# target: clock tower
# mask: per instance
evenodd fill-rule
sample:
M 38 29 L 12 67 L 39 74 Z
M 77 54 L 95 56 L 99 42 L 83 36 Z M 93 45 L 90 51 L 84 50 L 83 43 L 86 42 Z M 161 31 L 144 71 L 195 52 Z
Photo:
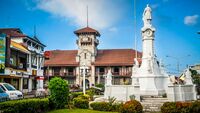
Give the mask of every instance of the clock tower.
M 96 30 L 89 27 L 84 27 L 86 28 L 80 29 L 74 32 L 78 37 L 77 41 L 76 42 L 78 46 L 78 53 L 76 57 L 76 62 L 79 62 L 80 65 L 84 65 L 83 64 L 87 66 L 91 66 L 91 63 L 95 61 L 95 58 L 97 54 L 97 47 L 99 43 L 99 39 L 98 41 L 97 37 L 100 37 L 100 33 Z
M 154 46 L 154 40 L 155 34 L 154 36 L 155 30 L 156 29 L 152 26 L 151 21 L 152 21 L 151 14 L 151 8 L 147 5 L 143 14 L 143 19 L 144 25 L 141 30 L 142 34 L 142 46 L 143 52 L 141 68 L 143 71 L 143 73 L 151 73 L 156 74 L 158 70 L 154 68 L 158 67 L 154 65 L 158 65 L 154 63 L 157 63 L 155 59 Z
M 141 65 L 136 73 L 136 79 L 139 79 L 139 83 L 137 83 L 140 87 L 140 94 L 143 95 L 161 95 L 165 93 L 166 93 L 167 76 L 166 75 L 162 73 L 161 68 L 155 54 L 154 48 L 155 30 L 151 23 L 152 20 L 151 15 L 151 9 L 147 4 L 147 6 L 144 11 L 143 16 L 143 21 L 144 25 L 141 30 L 142 36 L 142 57 L 142 61 Z

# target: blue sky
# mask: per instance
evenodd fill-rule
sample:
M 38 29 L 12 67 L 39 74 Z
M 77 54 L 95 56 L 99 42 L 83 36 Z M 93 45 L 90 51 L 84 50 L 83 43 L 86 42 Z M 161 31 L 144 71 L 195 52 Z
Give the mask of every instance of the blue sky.
M 1 16 L 0 21 L 0 27 L 18 27 L 27 35 L 33 36 L 34 32 L 33 31 L 34 25 L 36 25 L 38 38 L 46 45 L 47 45 L 46 50 L 65 49 L 69 50 L 78 49 L 75 42 L 77 38 L 73 32 L 78 29 L 86 26 L 86 7 L 88 4 L 89 10 L 89 26 L 98 30 L 101 34 L 100 40 L 99 49 L 128 48 L 134 48 L 134 0 L 0 0 L 0 12 Z M 142 21 L 142 13 L 147 4 L 149 4 L 153 11 L 153 24 L 156 29 L 155 40 L 155 50 L 158 58 L 163 60 L 169 72 L 176 72 L 176 68 L 177 60 L 171 58 L 167 58 L 166 55 L 172 56 L 178 58 L 180 62 L 181 70 L 182 70 L 188 65 L 192 65 L 200 63 L 200 34 L 197 34 L 197 31 L 200 31 L 200 10 L 199 6 L 200 2 L 199 0 L 136 0 L 136 11 L 137 23 L 136 27 L 137 45 L 138 50 L 141 51 L 141 32 L 140 30 L 143 24 Z M 188 58 L 187 55 L 191 55 Z

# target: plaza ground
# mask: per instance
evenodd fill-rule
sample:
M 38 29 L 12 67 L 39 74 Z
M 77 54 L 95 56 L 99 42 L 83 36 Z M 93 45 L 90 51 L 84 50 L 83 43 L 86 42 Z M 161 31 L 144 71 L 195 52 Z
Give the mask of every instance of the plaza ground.
M 84 109 L 63 109 L 59 110 L 55 110 L 47 113 L 119 113 L 117 112 L 107 112 L 99 111 Z

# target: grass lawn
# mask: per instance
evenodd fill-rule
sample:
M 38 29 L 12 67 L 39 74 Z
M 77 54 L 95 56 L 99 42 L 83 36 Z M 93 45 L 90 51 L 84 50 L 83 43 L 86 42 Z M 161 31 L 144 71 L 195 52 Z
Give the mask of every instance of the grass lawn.
M 109 112 L 97 111 L 86 109 L 62 109 L 60 110 L 56 110 L 48 112 L 49 113 L 118 113 L 116 112 Z

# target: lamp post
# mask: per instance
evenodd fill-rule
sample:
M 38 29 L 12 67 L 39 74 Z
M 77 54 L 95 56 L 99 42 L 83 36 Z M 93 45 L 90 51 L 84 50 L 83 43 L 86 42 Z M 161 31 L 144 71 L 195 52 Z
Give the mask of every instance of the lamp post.
M 189 55 L 182 57 L 176 57 L 167 55 L 166 57 L 172 58 L 176 60 L 177 62 L 177 71 L 179 74 L 180 70 L 180 59 L 190 56 L 191 55 Z
M 86 91 L 85 84 L 85 77 L 87 73 L 88 67 L 84 64 L 80 67 L 81 73 L 82 76 L 83 74 L 83 93 L 85 96 L 86 92 L 85 89 Z

